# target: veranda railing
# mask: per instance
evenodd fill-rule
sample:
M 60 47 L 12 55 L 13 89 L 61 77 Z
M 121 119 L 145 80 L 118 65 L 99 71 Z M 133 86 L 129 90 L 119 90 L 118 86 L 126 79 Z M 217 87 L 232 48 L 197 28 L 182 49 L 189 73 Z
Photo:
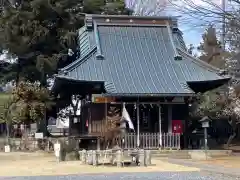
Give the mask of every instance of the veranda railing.
M 161 137 L 160 134 L 161 133 L 140 133 L 139 136 L 140 144 L 140 148 L 149 149 L 163 148 L 164 149 L 180 149 L 180 134 L 170 133 L 162 133 Z M 120 146 L 125 149 L 136 149 L 137 147 L 137 133 L 127 133 L 120 138 L 119 141 Z

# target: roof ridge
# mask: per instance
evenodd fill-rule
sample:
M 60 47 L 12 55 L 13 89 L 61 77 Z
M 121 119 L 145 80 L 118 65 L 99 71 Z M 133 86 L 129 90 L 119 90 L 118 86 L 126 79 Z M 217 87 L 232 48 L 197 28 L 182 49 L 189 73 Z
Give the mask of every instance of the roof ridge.
M 175 44 L 173 40 L 173 32 L 172 32 L 169 24 L 168 21 L 166 25 L 168 33 L 170 40 L 172 46 L 174 51 L 174 56 L 178 56 L 179 53 L 178 52 Z
M 207 63 L 200 59 L 195 57 L 188 53 L 184 50 L 181 48 L 177 47 L 177 50 L 184 54 L 185 55 L 193 59 L 193 60 L 192 62 L 197 64 L 198 65 L 202 65 L 205 69 L 206 67 L 208 71 L 214 72 L 217 73 L 215 72 L 219 73 L 221 69 L 218 68 L 212 65 Z
M 177 20 L 179 16 L 141 16 L 125 15 L 111 15 L 95 14 L 85 14 L 89 16 L 90 16 L 94 19 L 95 18 L 105 18 L 109 17 L 110 18 L 121 18 L 119 19 L 124 18 L 139 19 L 152 19 L 167 20 Z
M 85 25 L 83 26 L 77 30 L 78 32 L 78 36 L 79 36 L 88 29 L 86 27 Z
M 105 58 L 103 57 L 101 47 L 99 33 L 98 29 L 98 25 L 95 21 L 93 25 L 94 27 L 94 34 L 97 51 L 97 53 L 96 57 L 100 59 L 101 59 Z
M 97 48 L 95 45 L 93 48 L 89 50 L 89 52 L 84 55 L 84 56 L 80 58 L 75 61 L 74 61 L 65 67 L 60 69 L 59 71 L 62 72 L 69 71 L 73 68 L 74 68 L 80 64 L 81 63 L 92 54 L 97 50 Z
M 136 23 L 132 24 L 126 23 L 119 23 L 115 22 L 111 23 L 103 22 L 99 22 L 98 21 L 97 26 L 107 26 L 111 27 L 114 26 L 118 26 L 122 27 L 120 26 L 129 27 L 165 27 L 168 25 L 166 24 L 144 24 Z

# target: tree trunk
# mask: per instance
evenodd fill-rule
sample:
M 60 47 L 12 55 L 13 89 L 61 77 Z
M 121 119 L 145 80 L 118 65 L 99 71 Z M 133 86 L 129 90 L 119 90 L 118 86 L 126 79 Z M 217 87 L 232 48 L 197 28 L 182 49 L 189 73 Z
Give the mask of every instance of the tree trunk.
M 43 119 L 42 119 L 38 122 L 37 123 L 38 128 L 36 128 L 40 131 L 39 132 L 43 133 L 44 138 L 46 135 L 47 137 L 48 132 L 47 134 L 47 124 L 46 120 L 47 122 L 46 117 L 46 110 L 45 110 Z
M 10 138 L 9 140 L 10 136 L 10 124 L 8 123 L 6 123 L 6 131 L 7 145 L 11 144 L 10 143 Z
M 236 136 L 236 132 L 235 132 L 231 135 L 230 136 L 227 142 L 227 147 L 229 147 L 232 141 Z
M 48 84 L 47 83 L 47 76 L 45 72 L 43 72 L 45 71 L 41 72 L 41 80 L 40 81 L 41 87 L 43 87 L 47 88 Z
M 237 133 L 236 134 L 237 128 L 236 119 L 234 118 L 230 118 L 230 120 L 228 121 L 231 126 L 232 126 L 233 134 L 229 136 L 229 138 L 227 142 L 227 146 L 228 148 L 234 138 L 236 137 Z
M 16 79 L 16 88 L 18 85 L 20 80 L 20 76 L 21 68 L 19 57 L 17 60 L 17 66 Z

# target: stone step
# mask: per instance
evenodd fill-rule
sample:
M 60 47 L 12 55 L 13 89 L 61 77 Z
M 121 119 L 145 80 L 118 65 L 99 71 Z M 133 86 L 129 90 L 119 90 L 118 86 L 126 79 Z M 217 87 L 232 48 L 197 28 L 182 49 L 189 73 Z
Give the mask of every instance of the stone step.
M 188 154 L 173 154 L 167 157 L 170 157 L 168 158 L 179 159 L 191 159 L 191 156 Z
M 152 151 L 151 153 L 152 157 L 168 157 L 169 155 L 170 153 L 171 155 L 171 152 L 161 151 Z
M 153 154 L 152 157 L 168 157 L 169 155 L 170 154 L 165 154 L 161 153 L 163 154 Z
M 151 153 L 153 158 L 165 158 L 163 157 L 174 159 L 192 159 L 192 153 L 193 153 L 199 156 L 203 154 L 204 154 L 204 150 L 152 150 Z M 212 158 L 221 157 L 232 155 L 231 151 L 223 150 L 208 150 L 208 153 Z
M 184 150 L 180 151 L 154 151 L 152 152 L 152 156 L 157 158 L 158 157 L 165 157 L 179 159 L 190 159 L 190 155 L 189 155 L 188 151 Z

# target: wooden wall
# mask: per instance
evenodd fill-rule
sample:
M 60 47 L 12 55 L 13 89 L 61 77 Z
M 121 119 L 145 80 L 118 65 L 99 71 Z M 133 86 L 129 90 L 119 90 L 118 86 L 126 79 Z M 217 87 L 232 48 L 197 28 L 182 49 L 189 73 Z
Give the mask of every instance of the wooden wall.
M 106 105 L 104 104 L 91 104 L 90 106 L 89 119 L 89 123 L 88 132 L 91 134 L 99 133 L 104 131 L 105 118 L 106 110 Z
M 104 128 L 106 121 L 105 122 L 106 114 L 106 107 L 105 103 L 97 103 L 95 104 L 91 104 L 89 109 L 88 107 L 88 110 L 86 120 L 88 120 L 88 132 L 89 134 L 93 134 L 103 132 L 107 130 Z M 159 132 L 158 125 L 159 121 L 158 120 L 158 107 L 156 106 L 140 106 L 140 131 L 143 132 Z M 185 120 L 186 117 L 188 112 L 187 111 L 187 106 L 184 104 L 179 104 L 177 105 L 173 105 L 172 114 L 172 119 L 175 120 Z M 168 105 L 162 105 L 162 114 L 161 112 L 162 120 L 162 131 L 164 132 L 168 132 Z M 137 121 L 136 112 L 134 105 L 126 105 L 126 107 L 133 123 L 136 130 L 137 125 Z M 108 109 L 109 105 L 109 103 L 107 107 Z

